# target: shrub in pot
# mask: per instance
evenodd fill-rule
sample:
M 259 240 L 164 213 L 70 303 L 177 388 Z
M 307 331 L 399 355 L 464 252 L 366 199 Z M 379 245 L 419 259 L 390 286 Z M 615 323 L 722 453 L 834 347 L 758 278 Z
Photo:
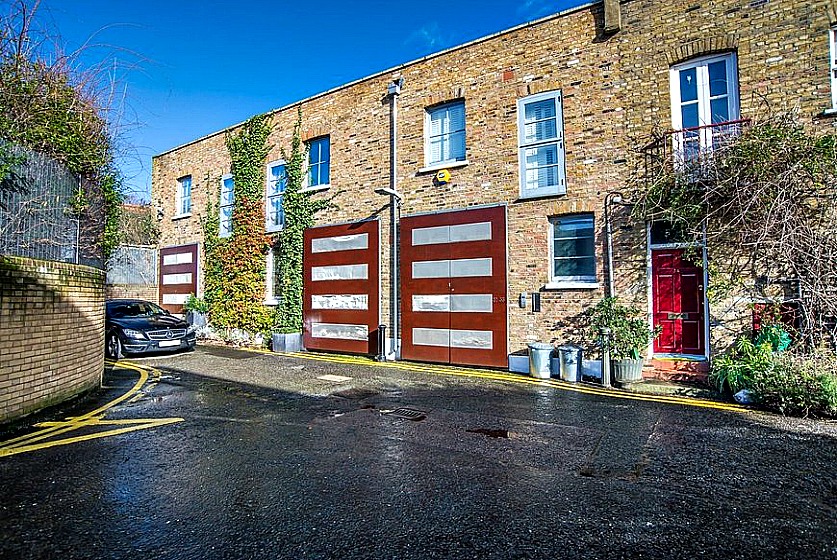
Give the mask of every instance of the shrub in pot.
M 641 355 L 659 332 L 650 329 L 644 312 L 638 307 L 619 303 L 615 297 L 606 297 L 588 311 L 590 322 L 588 335 L 593 340 L 599 339 L 601 328 L 610 328 L 610 339 L 609 346 L 613 379 L 616 384 L 622 385 L 641 381 L 644 361 Z
M 199 327 L 203 327 L 207 325 L 207 315 L 209 307 L 207 302 L 202 298 L 195 297 L 193 294 L 190 294 L 184 303 L 183 308 L 186 313 L 186 319 L 189 324 Z

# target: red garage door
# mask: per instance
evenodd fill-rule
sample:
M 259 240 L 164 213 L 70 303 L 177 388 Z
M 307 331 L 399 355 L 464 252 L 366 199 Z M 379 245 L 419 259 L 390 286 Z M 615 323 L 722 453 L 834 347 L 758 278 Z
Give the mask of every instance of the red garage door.
M 160 302 L 163 308 L 173 313 L 183 313 L 183 304 L 191 293 L 197 295 L 198 244 L 193 244 L 160 248 L 159 285 Z
M 405 217 L 401 219 L 402 331 L 402 358 L 446 363 L 505 367 L 507 363 L 506 245 L 505 206 Z
M 304 321 L 303 344 L 307 350 L 323 350 L 369 354 L 375 353 L 377 348 L 376 332 L 380 320 L 379 309 L 379 221 L 374 220 L 349 224 L 308 228 L 304 234 L 304 300 L 303 307 Z

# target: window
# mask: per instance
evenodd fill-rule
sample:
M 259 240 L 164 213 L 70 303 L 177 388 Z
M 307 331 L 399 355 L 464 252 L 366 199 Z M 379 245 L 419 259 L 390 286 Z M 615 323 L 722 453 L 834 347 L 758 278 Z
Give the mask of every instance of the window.
M 550 284 L 554 287 L 583 287 L 596 283 L 594 227 L 594 218 L 592 214 L 565 216 L 551 219 L 552 245 L 552 266 Z
M 265 305 L 279 305 L 281 301 L 281 280 L 280 255 L 279 244 L 273 246 L 268 250 L 266 272 L 266 282 Z
M 176 194 L 176 208 L 175 217 L 189 216 L 191 212 L 191 176 L 184 176 L 178 180 L 178 186 Z
M 518 100 L 518 121 L 520 182 L 521 198 L 527 198 L 562 194 L 566 193 L 565 164 L 563 129 L 562 101 L 560 92 L 548 92 Z
M 837 111 L 837 27 L 834 27 L 829 30 L 830 56 L 831 87 L 832 101 L 832 111 Z
M 731 53 L 726 55 L 706 57 L 675 66 L 670 71 L 672 114 L 672 124 L 675 131 L 674 140 L 674 151 L 680 161 L 693 161 L 703 152 L 709 151 L 723 144 L 725 140 L 739 134 L 741 124 L 736 122 L 739 118 L 736 57 Z
M 266 231 L 273 232 L 281 230 L 284 226 L 283 196 L 287 186 L 287 178 L 285 165 L 285 161 L 276 161 L 268 164 L 267 179 L 266 220 Z
M 219 216 L 219 237 L 229 237 L 232 233 L 232 221 L 234 202 L 234 184 L 232 174 L 227 174 L 221 177 Z
M 330 140 L 328 136 L 324 136 L 310 141 L 308 157 L 309 162 L 306 189 L 320 189 L 327 188 L 330 184 Z
M 431 108 L 426 110 L 426 141 L 425 154 L 426 166 L 441 166 L 452 163 L 466 161 L 465 138 L 465 103 L 460 100 Z

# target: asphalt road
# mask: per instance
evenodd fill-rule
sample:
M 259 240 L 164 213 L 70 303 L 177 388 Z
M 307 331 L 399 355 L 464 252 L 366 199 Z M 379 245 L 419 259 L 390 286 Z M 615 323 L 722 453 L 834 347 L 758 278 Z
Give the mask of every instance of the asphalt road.
M 335 558 L 837 558 L 837 423 L 788 419 L 750 412 L 692 406 L 554 383 L 534 384 L 524 377 L 406 364 L 391 367 L 332 357 L 298 358 L 203 347 L 195 352 L 134 362 L 144 368 L 116 367 L 106 373 L 106 388 L 92 398 L 35 420 L 52 421 L 36 427 L 29 422 L 0 431 L 0 558 Z

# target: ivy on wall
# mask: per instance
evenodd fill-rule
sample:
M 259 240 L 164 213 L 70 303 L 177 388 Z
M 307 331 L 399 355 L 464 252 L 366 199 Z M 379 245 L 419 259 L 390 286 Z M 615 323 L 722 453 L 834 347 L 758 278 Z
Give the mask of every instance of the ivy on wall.
M 289 153 L 283 148 L 281 153 L 284 160 L 287 180 L 283 203 L 285 222 L 283 229 L 279 235 L 279 256 L 281 296 L 279 308 L 279 331 L 285 333 L 302 332 L 303 287 L 303 261 L 304 241 L 303 236 L 305 229 L 314 226 L 316 213 L 333 207 L 333 201 L 338 193 L 328 198 L 314 198 L 315 193 L 303 190 L 306 173 L 307 146 L 303 144 L 301 137 L 302 115 L 300 107 L 294 127 Z
M 216 185 L 207 210 L 207 216 L 203 222 L 205 249 L 205 296 L 211 322 L 216 327 L 241 329 L 253 333 L 269 333 L 275 328 L 275 309 L 263 305 L 265 290 L 266 256 L 271 241 L 264 231 L 264 167 L 269 148 L 267 140 L 272 129 L 265 114 L 250 119 L 235 132 L 227 135 L 225 141 L 231 160 L 231 172 L 234 183 L 234 204 L 231 236 L 224 238 L 219 237 L 218 199 L 220 179 L 212 182 L 207 176 L 207 183 Z

